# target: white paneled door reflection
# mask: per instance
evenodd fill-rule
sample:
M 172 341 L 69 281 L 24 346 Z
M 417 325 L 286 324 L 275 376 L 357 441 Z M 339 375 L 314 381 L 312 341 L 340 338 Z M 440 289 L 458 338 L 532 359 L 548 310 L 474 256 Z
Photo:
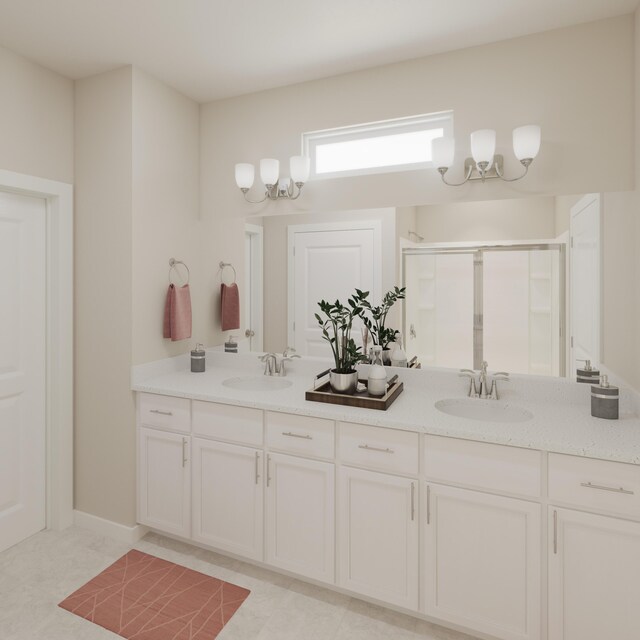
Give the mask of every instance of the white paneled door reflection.
M 311 225 L 297 225 L 289 227 L 290 259 L 290 294 L 292 298 L 289 302 L 289 342 L 300 355 L 324 357 L 331 357 L 330 347 L 323 339 L 315 317 L 319 313 L 318 302 L 322 299 L 333 302 L 339 299 L 344 305 L 356 288 L 371 292 L 371 301 L 380 300 L 382 263 L 379 223 L 355 223 L 352 229 L 343 224 Z M 359 340 L 360 325 L 356 321 L 354 325 L 353 338 Z
M 45 527 L 45 297 L 46 292 L 45 271 L 45 201 L 40 199 L 0 192 L 0 270 L 3 280 L 0 308 L 0 552 Z

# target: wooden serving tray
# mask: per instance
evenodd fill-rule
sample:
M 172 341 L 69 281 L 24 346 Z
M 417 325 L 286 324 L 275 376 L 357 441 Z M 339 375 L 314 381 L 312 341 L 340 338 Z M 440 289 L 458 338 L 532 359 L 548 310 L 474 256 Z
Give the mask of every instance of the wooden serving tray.
M 351 395 L 334 393 L 331 389 L 329 381 L 326 382 L 314 389 L 307 391 L 305 395 L 305 400 L 348 406 L 386 411 L 393 403 L 403 390 L 403 384 L 396 375 L 391 378 L 388 390 L 384 396 L 373 396 L 369 395 L 367 390 L 361 391 Z M 368 381 L 365 379 L 358 381 L 366 386 Z

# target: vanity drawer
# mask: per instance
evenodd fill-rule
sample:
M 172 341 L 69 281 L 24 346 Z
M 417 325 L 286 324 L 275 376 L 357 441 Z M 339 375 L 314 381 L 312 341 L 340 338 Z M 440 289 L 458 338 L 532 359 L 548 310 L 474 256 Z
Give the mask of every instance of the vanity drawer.
M 458 484 L 480 489 L 536 497 L 541 496 L 541 452 L 533 450 L 438 436 L 426 436 L 424 444 L 424 466 L 427 479 L 439 482 Z
M 599 510 L 636 518 L 640 518 L 640 466 L 629 464 L 558 454 L 549 454 L 549 500 L 571 504 L 589 509 Z
M 191 424 L 190 400 L 186 398 L 179 398 L 163 395 L 144 393 L 138 393 L 138 408 L 140 424 L 154 427 L 158 427 L 181 432 L 190 432 Z
M 339 456 L 342 463 L 349 464 L 406 475 L 417 475 L 419 468 L 419 434 L 406 431 L 348 423 L 339 423 Z
M 335 448 L 335 426 L 333 421 L 324 419 L 274 412 L 266 412 L 266 430 L 267 446 L 272 449 L 313 457 L 333 459 Z
M 257 409 L 200 401 L 193 401 L 193 434 L 230 442 L 261 447 L 263 443 L 263 412 Z

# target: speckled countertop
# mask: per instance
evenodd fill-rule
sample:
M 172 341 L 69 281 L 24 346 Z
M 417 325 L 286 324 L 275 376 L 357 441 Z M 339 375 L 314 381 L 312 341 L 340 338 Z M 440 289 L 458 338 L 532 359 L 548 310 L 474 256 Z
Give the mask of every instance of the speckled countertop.
M 234 377 L 262 375 L 263 366 L 253 354 L 229 354 L 207 351 L 207 369 L 205 373 L 190 373 L 187 355 L 134 367 L 132 371 L 132 390 L 173 396 L 372 425 L 445 436 L 630 463 L 640 465 L 640 424 L 638 395 L 627 389 L 621 389 L 620 420 L 614 421 L 595 419 L 590 414 L 590 386 L 577 384 L 567 380 L 525 376 L 512 376 L 511 382 L 501 384 L 501 399 L 497 402 L 510 404 L 529 410 L 533 415 L 533 419 L 515 424 L 473 420 L 451 416 L 435 409 L 435 402 L 447 398 L 465 398 L 468 383 L 450 369 L 399 370 L 405 389 L 387 412 L 306 401 L 304 392 L 312 387 L 314 374 L 328 367 L 326 361 L 307 359 L 297 360 L 290 364 L 287 377 L 293 384 L 287 389 L 272 391 L 242 391 L 222 385 L 223 380 Z M 473 400 L 479 402 L 494 402 L 489 400 Z

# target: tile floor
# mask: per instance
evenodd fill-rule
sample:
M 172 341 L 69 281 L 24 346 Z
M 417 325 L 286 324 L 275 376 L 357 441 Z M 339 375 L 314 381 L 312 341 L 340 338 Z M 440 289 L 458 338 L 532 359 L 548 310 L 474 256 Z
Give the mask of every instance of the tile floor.
M 219 635 L 220 640 L 474 640 L 467 636 L 315 586 L 150 533 L 134 547 L 140 550 L 250 589 L 251 595 Z M 115 640 L 118 636 L 57 607 L 59 602 L 126 552 L 129 546 L 78 528 L 72 528 L 62 532 L 45 531 L 0 554 L 0 640 Z

